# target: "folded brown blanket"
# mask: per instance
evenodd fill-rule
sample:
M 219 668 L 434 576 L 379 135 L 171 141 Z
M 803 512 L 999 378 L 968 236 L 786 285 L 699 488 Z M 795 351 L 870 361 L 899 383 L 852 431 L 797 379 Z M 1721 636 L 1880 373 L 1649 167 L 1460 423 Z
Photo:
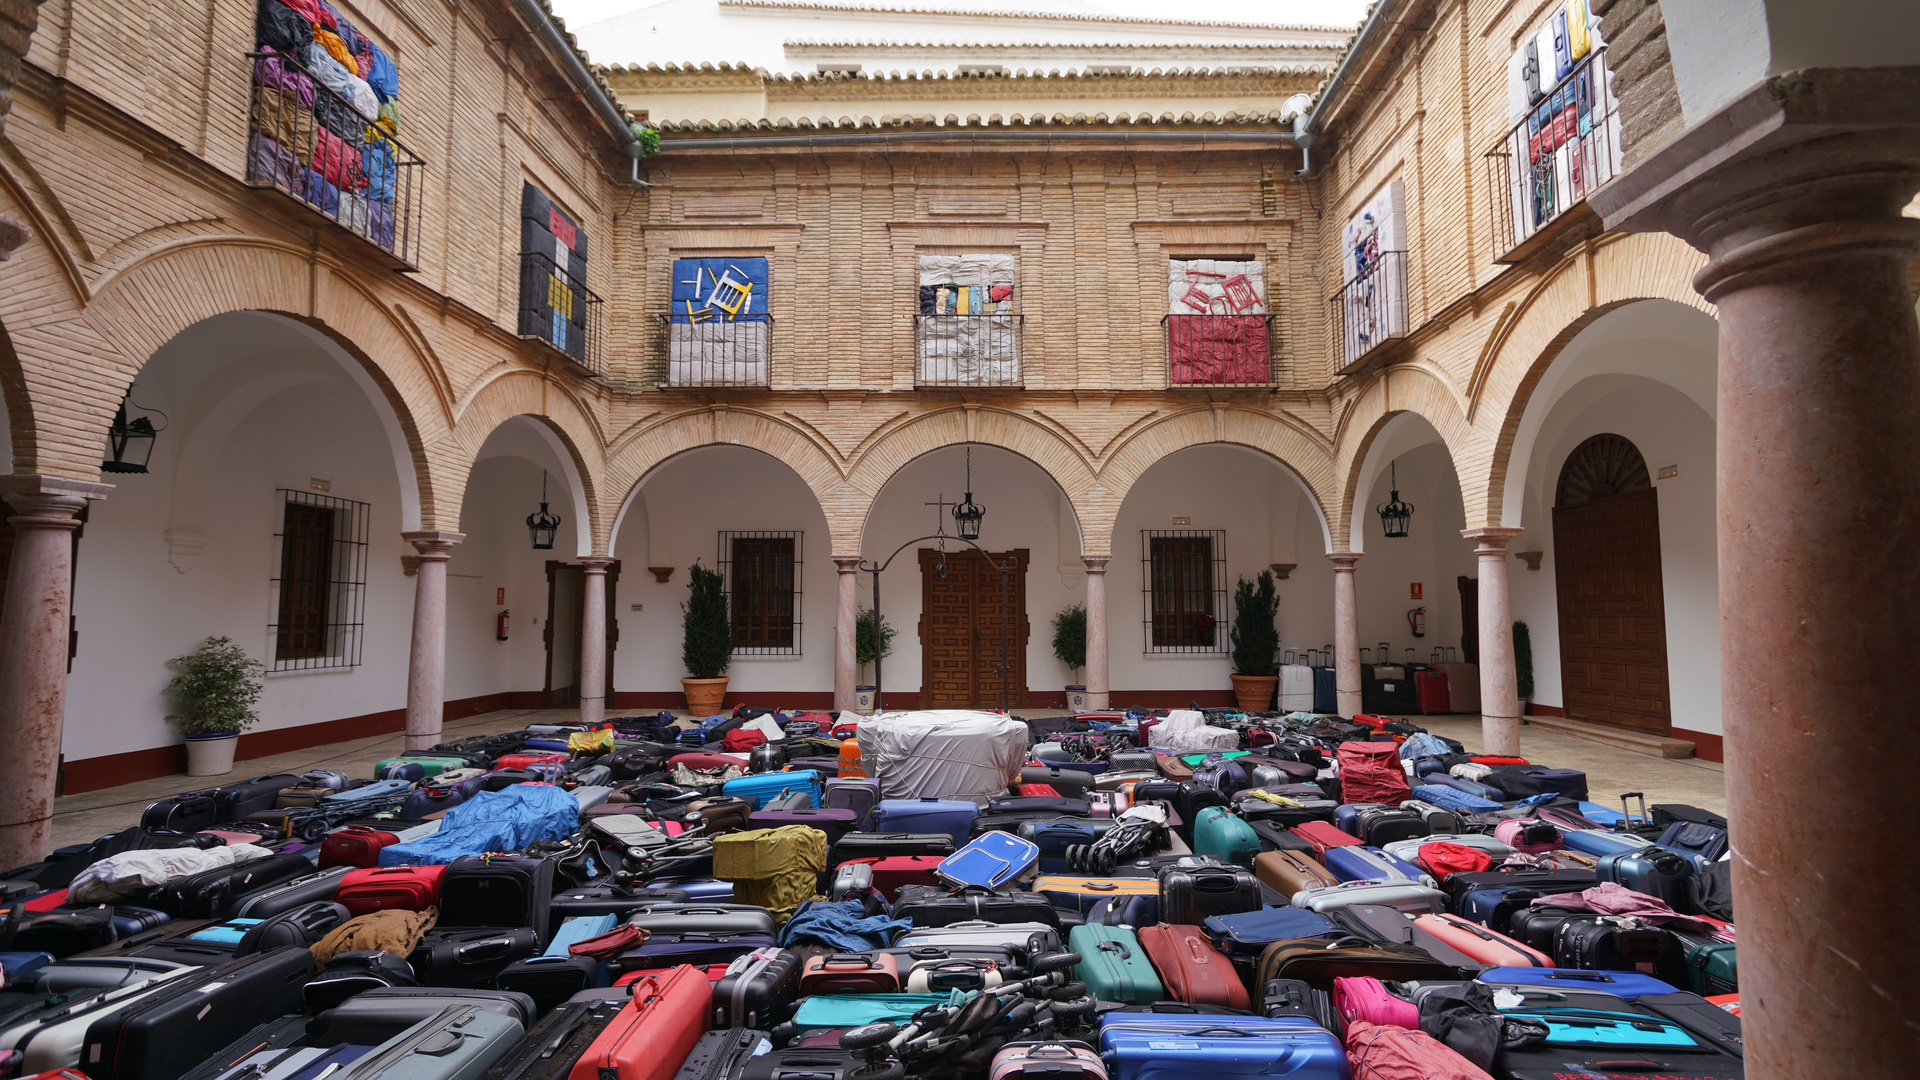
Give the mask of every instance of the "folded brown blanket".
M 310 948 L 315 964 L 322 965 L 339 953 L 356 950 L 381 950 L 405 959 L 410 956 L 437 921 L 437 909 L 431 908 L 423 912 L 390 909 L 359 916 L 344 922 Z

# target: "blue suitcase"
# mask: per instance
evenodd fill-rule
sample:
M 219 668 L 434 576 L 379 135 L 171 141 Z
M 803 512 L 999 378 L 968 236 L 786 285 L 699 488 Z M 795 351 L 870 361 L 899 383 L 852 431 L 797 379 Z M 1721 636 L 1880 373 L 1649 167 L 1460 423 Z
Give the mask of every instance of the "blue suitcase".
M 1209 940 L 1224 954 L 1238 961 L 1251 962 L 1257 960 L 1261 952 L 1274 941 L 1330 935 L 1340 933 L 1326 916 L 1303 908 L 1286 907 L 1282 908 L 1263 908 L 1258 911 L 1212 916 L 1203 921 L 1202 928 Z
M 1101 1018 L 1100 1049 L 1112 1080 L 1138 1080 L 1182 1076 L 1211 1076 L 1245 1078 L 1286 1077 L 1290 1080 L 1349 1080 L 1353 1073 L 1340 1039 L 1305 1016 L 1265 1017 L 1114 1012 Z
M 1422 784 L 1444 787 L 1485 800 L 1500 803 L 1506 800 L 1506 794 L 1495 787 L 1442 773 L 1432 773 L 1422 778 Z
M 1598 857 L 1619 853 L 1629 853 L 1653 846 L 1652 840 L 1633 834 L 1580 829 L 1564 829 L 1562 833 L 1561 847 Z
M 1683 902 L 1686 889 L 1686 879 L 1707 869 L 1711 864 L 1700 856 L 1671 850 L 1655 845 L 1633 851 L 1619 852 L 1598 857 L 1594 869 L 1599 881 L 1617 883 L 1633 891 L 1660 898 L 1671 906 Z
M 390 779 L 340 791 L 326 797 L 321 801 L 347 803 L 379 798 L 389 798 L 403 795 L 412 790 L 414 786 L 412 782 L 400 779 Z
M 1313 671 L 1313 708 L 1316 713 L 1327 714 L 1338 714 L 1336 669 L 1332 667 L 1315 667 Z
M 1423 781 L 1422 785 L 1412 788 L 1412 794 L 1416 798 L 1450 810 L 1473 812 L 1483 812 L 1501 809 L 1502 804 L 1497 801 L 1469 794 L 1451 786 L 1430 783 Z
M 1047 873 L 1060 873 L 1068 870 L 1067 849 L 1072 846 L 1091 845 L 1111 826 L 1111 820 L 1080 819 L 1076 820 L 1036 821 L 1022 823 L 1019 832 L 1020 836 L 1036 845 L 1040 871 Z
M 784 791 L 808 795 L 812 805 L 820 805 L 822 794 L 820 774 L 813 770 L 798 770 L 790 772 L 773 772 L 741 776 L 725 782 L 722 787 L 722 795 L 745 798 L 750 802 L 753 810 L 758 810 L 767 800 L 777 797 Z
M 935 877 L 951 888 L 978 886 L 993 889 L 1011 888 L 1034 875 L 1040 855 L 1040 846 L 1030 841 L 1001 831 L 990 831 L 968 843 L 943 859 L 935 868 Z
M 731 901 L 734 895 L 733 882 L 709 879 L 655 878 L 646 882 L 647 889 L 666 889 L 685 892 L 692 902 Z
M 929 797 L 917 799 L 884 799 L 875 806 L 870 831 L 881 833 L 944 833 L 952 837 L 956 849 L 970 841 L 973 821 L 980 814 L 980 807 L 972 802 L 961 800 L 944 800 Z
M 1383 881 L 1406 881 L 1432 885 L 1432 877 L 1409 863 L 1378 848 L 1359 846 L 1330 847 L 1321 855 L 1321 861 L 1340 881 L 1378 880 Z
M 1564 968 L 1494 967 L 1481 972 L 1478 978 L 1480 982 L 1545 987 L 1558 989 L 1596 991 L 1632 1000 L 1641 996 L 1678 993 L 1678 988 L 1644 973 L 1629 971 L 1599 971 Z

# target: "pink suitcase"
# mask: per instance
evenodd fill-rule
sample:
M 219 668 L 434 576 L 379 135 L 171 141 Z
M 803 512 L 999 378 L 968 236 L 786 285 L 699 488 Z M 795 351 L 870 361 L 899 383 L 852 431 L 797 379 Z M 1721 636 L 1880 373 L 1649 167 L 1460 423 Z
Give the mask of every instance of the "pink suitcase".
M 1036 1066 L 1033 1072 L 1070 1080 L 1077 1068 L 1081 1080 L 1106 1080 L 1109 1074 L 1099 1055 L 1081 1042 L 1015 1042 L 1006 1044 L 994 1057 L 990 1067 L 989 1080 L 1009 1080 L 1027 1073 L 1029 1064 Z
M 1551 958 L 1521 942 L 1452 914 L 1423 914 L 1414 918 L 1414 924 L 1450 946 L 1482 963 L 1506 967 L 1536 967 L 1551 968 L 1555 966 Z

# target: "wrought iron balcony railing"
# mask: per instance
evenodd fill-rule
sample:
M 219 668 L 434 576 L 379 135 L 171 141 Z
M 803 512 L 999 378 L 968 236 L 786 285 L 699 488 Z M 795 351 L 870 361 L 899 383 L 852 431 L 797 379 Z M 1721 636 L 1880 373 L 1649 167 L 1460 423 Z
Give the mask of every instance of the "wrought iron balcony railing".
M 769 385 L 770 356 L 774 327 L 771 315 L 727 319 L 723 314 L 700 312 L 694 318 L 684 314 L 664 314 L 657 317 L 665 347 L 665 364 L 657 366 L 651 381 L 663 387 L 765 387 Z
M 1406 335 L 1408 328 L 1406 251 L 1379 252 L 1376 258 L 1330 300 L 1330 324 L 1335 345 L 1335 358 L 1338 368 L 1349 367 L 1386 342 Z
M 1485 157 L 1493 248 L 1497 261 L 1513 261 L 1527 240 L 1622 171 L 1621 120 L 1612 88 L 1606 48 L 1601 47 L 1576 63 L 1567 76 L 1530 106 L 1528 112 Z
M 1245 315 L 1171 313 L 1161 318 L 1168 362 L 1168 385 L 1172 387 L 1270 387 L 1277 380 L 1272 355 L 1272 314 Z
M 248 54 L 252 63 L 246 184 L 283 192 L 393 255 L 410 269 L 418 266 L 421 208 L 424 199 L 425 163 L 393 136 L 377 115 L 370 117 L 317 80 L 301 63 L 283 54 L 266 51 Z
M 518 334 L 525 338 L 544 342 L 596 376 L 604 376 L 604 304 L 601 298 L 544 252 L 523 252 L 520 256 L 520 305 L 518 315 Z
M 916 314 L 916 357 L 915 380 L 917 386 L 986 386 L 1017 387 L 1022 385 L 1022 364 L 1023 314 Z

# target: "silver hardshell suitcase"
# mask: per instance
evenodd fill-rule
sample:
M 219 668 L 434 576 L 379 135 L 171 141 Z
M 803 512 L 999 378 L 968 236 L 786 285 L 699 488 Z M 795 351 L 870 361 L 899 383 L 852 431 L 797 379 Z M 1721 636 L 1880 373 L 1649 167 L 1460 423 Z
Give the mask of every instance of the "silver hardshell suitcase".
M 1427 844 L 1442 843 L 1474 848 L 1484 852 L 1497 861 L 1515 853 L 1513 848 L 1488 834 L 1436 834 L 1392 842 L 1381 846 L 1386 853 L 1407 862 L 1417 864 L 1417 858 L 1420 847 Z
M 471 1005 L 453 1005 L 376 1048 L 347 1069 L 335 1074 L 337 1080 L 476 1080 L 526 1032 L 519 1020 Z
M 129 984 L 96 991 L 86 990 L 72 996 L 50 998 L 47 1006 L 10 1020 L 0 1031 L 0 1053 L 17 1048 L 25 1053 L 17 1075 L 29 1075 L 78 1066 L 91 1024 L 160 991 L 167 981 L 199 973 L 203 969 L 191 966 L 156 972 L 129 965 Z
M 1331 886 L 1301 891 L 1293 896 L 1292 905 L 1324 914 L 1350 905 L 1365 904 L 1391 907 L 1409 914 L 1441 913 L 1447 910 L 1448 895 L 1434 888 L 1411 882 L 1350 881 Z
M 898 949 L 925 946 L 989 946 L 1008 947 L 1027 952 L 1029 956 L 1060 951 L 1061 939 L 1057 928 L 1039 922 L 998 924 L 982 921 L 963 921 L 943 927 L 914 929 L 903 934 L 893 943 Z

